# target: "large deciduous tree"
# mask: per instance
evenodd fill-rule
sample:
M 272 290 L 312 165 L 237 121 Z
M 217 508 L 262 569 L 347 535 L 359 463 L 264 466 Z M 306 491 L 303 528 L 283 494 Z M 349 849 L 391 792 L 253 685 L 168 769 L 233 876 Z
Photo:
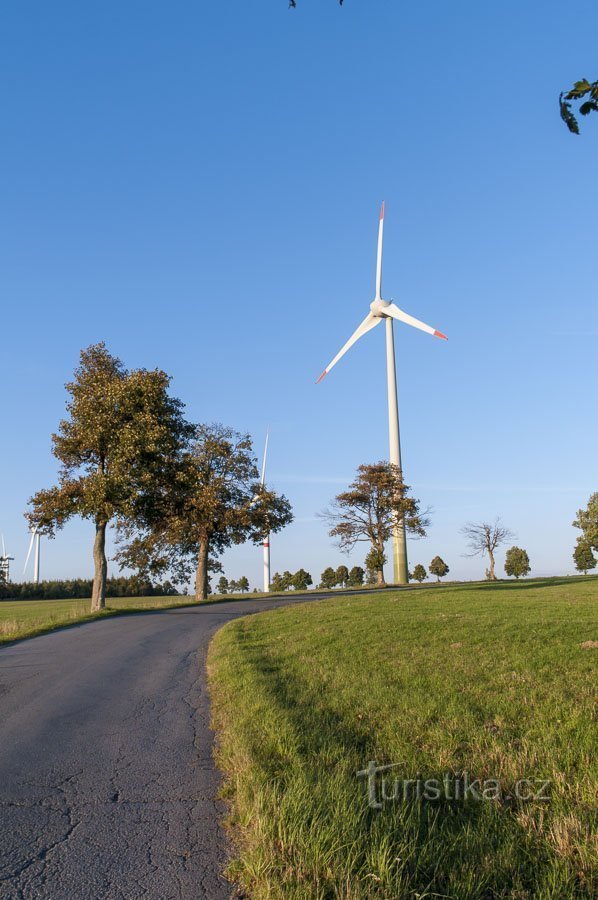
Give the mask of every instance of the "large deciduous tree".
M 467 523 L 460 531 L 467 539 L 469 550 L 468 557 L 488 555 L 489 567 L 486 571 L 487 580 L 497 580 L 495 572 L 495 551 L 503 544 L 514 537 L 513 532 L 502 523 L 499 517 L 492 523 L 483 522 L 479 523 Z
M 331 526 L 329 533 L 331 537 L 338 538 L 341 549 L 349 551 L 361 540 L 371 543 L 371 550 L 366 560 L 366 566 L 376 571 L 379 585 L 385 584 L 383 568 L 385 560 L 384 546 L 391 536 L 394 527 L 402 522 L 410 534 L 424 536 L 428 521 L 427 516 L 420 512 L 418 500 L 409 496 L 409 489 L 404 483 L 400 467 L 387 462 L 359 466 L 356 477 L 347 491 L 340 493 L 322 516 Z
M 30 500 L 30 509 L 26 515 L 30 524 L 51 537 L 74 515 L 94 522 L 95 536 L 93 551 L 94 573 L 91 608 L 97 610 L 104 608 L 107 571 L 105 544 L 108 524 L 114 520 L 132 523 L 155 507 L 157 496 L 173 477 L 174 467 L 191 433 L 191 427 L 182 416 L 183 403 L 168 394 L 170 378 L 162 371 L 141 369 L 128 371 L 119 359 L 111 355 L 102 342 L 81 351 L 79 365 L 74 374 L 74 380 L 66 385 L 70 398 L 67 405 L 67 418 L 60 422 L 58 433 L 52 436 L 53 453 L 60 462 L 58 485 L 38 492 Z
M 261 486 L 250 437 L 219 424 L 196 426 L 195 434 L 178 467 L 177 478 L 161 498 L 160 516 L 153 510 L 150 518 L 140 528 L 138 521 L 121 529 L 121 549 L 118 555 L 120 563 L 143 572 L 174 571 L 179 579 L 188 577 L 195 568 L 195 597 L 199 602 L 207 598 L 211 554 L 219 554 L 229 546 L 250 540 L 259 544 L 268 534 L 278 532 L 293 519 L 289 502 L 285 497 Z

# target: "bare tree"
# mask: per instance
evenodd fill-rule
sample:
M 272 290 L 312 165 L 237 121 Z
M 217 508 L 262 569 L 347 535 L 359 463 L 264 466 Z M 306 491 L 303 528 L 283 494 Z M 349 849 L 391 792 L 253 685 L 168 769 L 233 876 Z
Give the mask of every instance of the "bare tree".
M 486 577 L 490 580 L 497 580 L 495 573 L 495 561 L 494 554 L 498 547 L 515 536 L 511 530 L 502 524 L 501 520 L 498 516 L 493 523 L 467 523 L 460 531 L 467 539 L 470 552 L 464 555 L 472 557 L 488 554 L 489 562 L 489 567 L 486 571 Z

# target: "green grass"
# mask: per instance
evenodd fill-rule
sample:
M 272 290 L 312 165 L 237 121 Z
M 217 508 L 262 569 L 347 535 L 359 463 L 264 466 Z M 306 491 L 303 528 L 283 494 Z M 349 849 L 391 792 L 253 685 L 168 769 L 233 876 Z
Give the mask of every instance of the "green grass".
M 597 847 L 591 821 L 596 799 L 594 710 L 597 649 L 580 645 L 598 638 L 596 577 L 559 580 L 425 588 L 410 592 L 331 599 L 234 620 L 218 632 L 210 648 L 209 671 L 219 763 L 225 774 L 224 794 L 230 801 L 230 826 L 237 850 L 228 874 L 253 898 L 511 898 L 519 900 L 597 896 L 591 873 Z M 390 801 L 379 811 L 368 808 L 364 782 L 355 776 L 370 761 L 399 764 L 392 777 L 439 778 L 448 773 L 499 779 L 505 795 L 501 801 Z M 523 777 L 550 779 L 549 801 L 513 802 L 506 796 Z
M 0 644 L 50 631 L 60 627 L 121 614 L 190 605 L 193 601 L 187 596 L 108 598 L 106 610 L 96 613 L 90 613 L 90 600 L 42 600 L 4 601 L 0 602 Z

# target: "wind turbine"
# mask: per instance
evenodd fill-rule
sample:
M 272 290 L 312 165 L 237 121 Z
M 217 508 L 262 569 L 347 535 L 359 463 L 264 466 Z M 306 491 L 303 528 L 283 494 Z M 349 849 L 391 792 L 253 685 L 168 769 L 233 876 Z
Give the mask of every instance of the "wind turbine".
M 382 299 L 382 252 L 385 206 L 384 201 L 381 207 L 378 237 L 375 294 L 367 316 L 322 373 L 316 383 L 320 382 L 324 377 L 357 340 L 384 320 L 386 331 L 386 347 L 390 461 L 402 470 L 398 410 L 393 325 L 395 319 L 437 337 L 448 340 L 444 334 L 406 313 L 393 302 Z M 401 521 L 394 526 L 392 542 L 393 546 L 394 582 L 400 584 L 408 584 L 408 571 L 405 523 Z
M 36 525 L 31 528 L 31 538 L 23 571 L 24 576 L 28 564 L 32 549 L 35 544 L 34 561 L 34 571 L 33 582 L 38 585 L 40 578 L 40 543 L 41 535 Z
M 0 583 L 9 583 L 10 579 L 10 563 L 14 558 L 11 556 L 7 555 L 5 545 L 3 533 L 1 536 L 2 548 L 2 554 L 0 557 Z

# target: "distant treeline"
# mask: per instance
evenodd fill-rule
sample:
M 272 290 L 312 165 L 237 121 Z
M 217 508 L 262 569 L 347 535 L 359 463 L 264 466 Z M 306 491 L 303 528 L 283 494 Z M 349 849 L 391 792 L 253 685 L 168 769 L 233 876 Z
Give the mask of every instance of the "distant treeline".
M 93 581 L 89 579 L 70 579 L 72 580 L 44 581 L 38 584 L 34 583 L 0 583 L 0 600 L 77 599 L 91 599 Z M 106 597 L 172 596 L 179 593 L 169 580 L 161 584 L 153 584 L 148 581 L 134 577 L 116 577 L 106 579 Z

